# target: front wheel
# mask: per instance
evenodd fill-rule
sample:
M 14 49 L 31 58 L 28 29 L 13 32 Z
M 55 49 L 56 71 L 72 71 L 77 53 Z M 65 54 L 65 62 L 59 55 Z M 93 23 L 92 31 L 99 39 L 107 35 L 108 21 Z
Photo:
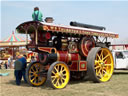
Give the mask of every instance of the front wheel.
M 70 72 L 68 67 L 64 62 L 56 61 L 58 62 L 54 62 L 50 67 L 48 71 L 47 77 L 48 81 L 48 84 L 52 87 L 56 89 L 61 89 L 65 87 L 66 87 L 67 83 L 68 84 L 70 77 Z
M 108 48 L 94 47 L 96 48 L 92 48 L 88 55 L 87 60 L 87 70 L 89 77 L 91 81 L 98 82 L 98 83 L 101 82 L 105 82 L 109 81 L 112 76 L 114 69 L 114 63 L 112 54 Z
M 44 84 L 46 80 L 46 77 L 45 77 L 40 74 L 42 70 L 42 65 L 38 62 L 32 62 L 34 63 L 29 63 L 31 64 L 27 67 L 26 74 L 26 78 L 29 84 L 33 86 L 40 86 Z

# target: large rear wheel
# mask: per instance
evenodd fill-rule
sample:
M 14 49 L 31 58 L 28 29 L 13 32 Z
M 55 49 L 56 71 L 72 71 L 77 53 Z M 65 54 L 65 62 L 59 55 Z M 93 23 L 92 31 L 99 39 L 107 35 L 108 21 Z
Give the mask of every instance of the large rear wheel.
M 90 80 L 96 82 L 105 82 L 109 81 L 112 76 L 114 69 L 114 63 L 112 54 L 108 48 L 94 47 L 96 48 L 92 48 L 92 49 L 89 53 L 87 59 L 87 70 Z
M 26 78 L 29 84 L 33 86 L 40 86 L 45 83 L 46 79 L 46 77 L 45 77 L 40 74 L 42 70 L 42 65 L 38 62 L 32 62 L 34 63 L 29 63 L 31 64 L 27 67 L 26 74 Z
M 66 87 L 67 83 L 68 84 L 70 77 L 70 72 L 68 67 L 64 62 L 56 61 L 58 62 L 54 62 L 50 67 L 48 71 L 48 75 L 47 73 L 48 77 L 47 75 L 48 83 L 51 87 L 52 87 L 56 89 L 60 89 Z

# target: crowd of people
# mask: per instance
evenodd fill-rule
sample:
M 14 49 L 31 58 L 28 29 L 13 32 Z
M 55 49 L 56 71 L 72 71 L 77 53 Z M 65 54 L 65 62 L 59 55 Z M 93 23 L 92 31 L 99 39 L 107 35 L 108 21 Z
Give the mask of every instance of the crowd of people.
M 13 57 L 11 56 L 7 59 L 9 60 L 0 60 L 0 69 L 4 68 L 5 69 L 12 69 L 14 66 L 13 61 Z
M 14 74 L 16 78 L 16 84 L 19 85 L 20 85 L 22 77 L 23 77 L 25 82 L 27 83 L 27 81 L 25 75 L 25 70 L 27 66 L 27 61 L 26 60 L 27 56 L 26 55 L 22 55 L 24 56 L 20 58 L 17 57 L 14 63 L 14 67 L 15 71 L 14 69 Z
M 27 83 L 26 76 L 25 77 L 26 72 L 27 62 L 27 56 L 26 55 L 22 55 L 24 56 L 19 58 L 20 57 L 16 57 L 16 59 L 14 63 L 14 74 L 16 78 L 16 84 L 19 85 L 21 84 L 22 76 L 23 78 L 25 83 Z M 37 61 L 35 60 L 37 59 L 33 56 L 31 56 L 31 60 L 30 63 Z
M 27 56 L 25 55 L 21 56 L 17 56 L 15 59 L 14 61 L 12 57 L 12 56 L 7 59 L 9 60 L 5 61 L 2 61 L 1 59 L 0 64 L 0 68 L 1 70 L 4 66 L 4 69 L 14 69 L 14 75 L 16 79 L 15 82 L 16 80 L 16 85 L 20 85 L 21 83 L 22 78 L 23 78 L 25 83 L 27 83 L 26 77 L 25 76 L 27 64 Z M 33 62 L 37 61 L 36 60 L 35 56 L 31 56 L 30 64 L 32 62 Z

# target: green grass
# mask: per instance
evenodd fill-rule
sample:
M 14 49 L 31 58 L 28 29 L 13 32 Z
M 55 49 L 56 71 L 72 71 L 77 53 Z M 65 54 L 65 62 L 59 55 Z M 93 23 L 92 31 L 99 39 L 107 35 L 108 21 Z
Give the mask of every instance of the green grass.
M 22 82 L 21 86 L 19 86 L 15 85 L 15 79 L 13 73 L 14 70 L 0 70 L 0 72 L 5 73 L 3 72 L 8 72 L 11 74 L 8 76 L 0 77 L 1 79 L 0 85 L 1 87 L 1 96 L 127 96 L 128 92 L 128 71 L 116 71 L 115 73 L 109 82 L 103 83 L 93 83 L 89 81 L 72 81 L 68 84 L 66 88 L 58 90 L 53 89 L 47 86 L 47 84 L 44 84 L 44 86 L 37 87 L 33 87 L 27 84 L 25 84 L 22 80 Z

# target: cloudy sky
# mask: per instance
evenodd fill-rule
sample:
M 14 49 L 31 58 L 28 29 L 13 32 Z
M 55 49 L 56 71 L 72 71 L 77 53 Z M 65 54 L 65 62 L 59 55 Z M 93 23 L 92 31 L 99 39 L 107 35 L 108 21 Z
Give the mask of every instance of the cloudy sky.
M 55 0 L 49 1 L 50 0 L 45 1 L 35 0 L 37 1 L 31 0 L 1 0 L 0 5 L 1 3 L 0 14 L 1 15 L 0 22 L 1 20 L 0 27 L 1 27 L 0 34 L 0 40 L 3 39 L 7 38 L 15 29 L 19 24 L 24 22 L 27 21 L 31 21 L 32 19 L 31 14 L 32 16 L 33 8 L 37 6 L 38 6 L 43 14 L 43 18 L 48 17 L 50 17 L 49 16 L 54 18 L 56 24 L 62 24 L 69 25 L 70 20 L 71 21 L 75 21 L 88 24 L 96 25 L 100 25 L 106 27 L 107 30 L 110 31 L 114 32 L 119 34 L 120 37 L 118 41 L 119 41 L 119 44 L 122 40 L 124 41 L 128 41 L 128 32 L 128 1 L 105 1 L 103 0 L 99 1 L 95 0 L 91 1 L 90 0 L 80 1 L 76 0 L 72 1 L 63 0 L 59 1 L 53 1 Z

